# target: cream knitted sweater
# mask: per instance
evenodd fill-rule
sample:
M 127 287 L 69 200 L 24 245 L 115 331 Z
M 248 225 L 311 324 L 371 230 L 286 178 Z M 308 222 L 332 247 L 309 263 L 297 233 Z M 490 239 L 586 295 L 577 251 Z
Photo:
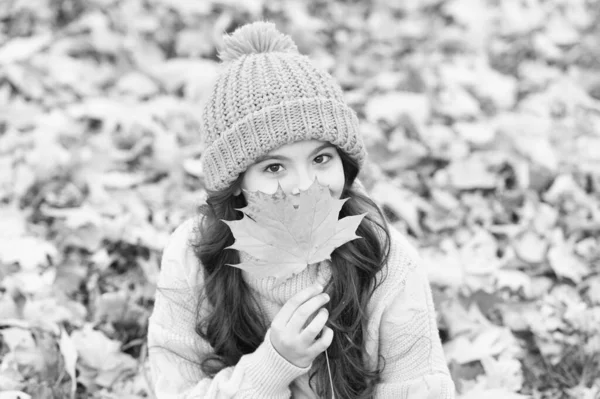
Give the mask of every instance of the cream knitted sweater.
M 271 344 L 268 332 L 256 351 L 241 358 L 237 365 L 222 370 L 212 379 L 203 375 L 198 362 L 212 350 L 209 344 L 200 338 L 194 331 L 197 296 L 195 287 L 203 281 L 202 266 L 195 257 L 189 243 L 193 236 L 196 219 L 190 219 L 175 230 L 163 254 L 154 309 L 149 321 L 148 340 L 150 367 L 153 387 L 158 399 L 227 398 L 249 398 L 272 399 L 286 398 L 305 399 L 317 397 L 307 382 L 310 368 L 298 368 L 277 353 Z M 386 360 L 381 383 L 377 386 L 375 398 L 414 399 L 442 399 L 455 398 L 454 385 L 448 371 L 437 329 L 430 286 L 415 251 L 402 235 L 390 226 L 392 236 L 391 251 L 384 282 L 376 289 L 368 306 L 368 337 L 366 344 L 370 364 L 373 368 L 381 354 Z M 278 287 L 273 287 L 274 278 L 256 279 L 244 273 L 244 278 L 256 295 L 266 316 L 271 320 L 286 301 L 301 289 L 317 282 L 323 284 L 331 277 L 330 264 L 323 262 L 310 266 Z

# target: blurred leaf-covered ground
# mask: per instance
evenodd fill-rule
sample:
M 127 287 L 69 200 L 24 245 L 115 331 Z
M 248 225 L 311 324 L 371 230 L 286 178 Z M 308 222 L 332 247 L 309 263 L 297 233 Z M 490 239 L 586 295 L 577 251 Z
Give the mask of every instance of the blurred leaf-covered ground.
M 398 229 L 407 233 L 420 250 L 432 281 L 447 358 L 461 398 L 600 398 L 600 19 L 600 2 L 580 0 L 405 0 L 401 1 L 249 0 L 1 0 L 0 5 L 0 398 L 151 398 L 144 341 L 152 304 L 161 250 L 172 229 L 195 212 L 204 195 L 199 120 L 201 104 L 218 69 L 215 52 L 223 33 L 252 20 L 269 19 L 294 38 L 300 49 L 336 77 L 359 116 L 371 162 L 361 179 Z

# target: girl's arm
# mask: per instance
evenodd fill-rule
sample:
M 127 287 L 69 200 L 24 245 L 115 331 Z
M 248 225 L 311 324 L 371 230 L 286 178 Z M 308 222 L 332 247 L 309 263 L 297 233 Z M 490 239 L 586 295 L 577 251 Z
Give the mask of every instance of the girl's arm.
M 209 378 L 202 373 L 200 366 L 201 360 L 212 351 L 212 347 L 195 333 L 197 297 L 197 292 L 192 285 L 202 283 L 202 269 L 188 245 L 194 224 L 194 220 L 188 220 L 174 232 L 163 254 L 158 280 L 153 313 L 149 319 L 148 340 L 149 362 L 153 388 L 158 399 L 227 398 L 290 398 L 289 384 L 297 377 L 308 372 L 309 368 L 300 368 L 287 361 L 272 347 L 269 330 L 262 344 L 253 353 L 243 356 L 235 366 L 223 369 L 213 378 Z
M 417 262 L 407 274 L 404 286 L 397 293 L 392 294 L 382 316 L 379 333 L 380 342 L 379 353 L 384 356 L 386 362 L 382 377 L 382 382 L 377 386 L 375 398 L 379 399 L 388 398 L 417 399 L 453 399 L 455 395 L 455 387 L 447 367 L 436 322 L 435 313 L 430 285 L 421 264 Z

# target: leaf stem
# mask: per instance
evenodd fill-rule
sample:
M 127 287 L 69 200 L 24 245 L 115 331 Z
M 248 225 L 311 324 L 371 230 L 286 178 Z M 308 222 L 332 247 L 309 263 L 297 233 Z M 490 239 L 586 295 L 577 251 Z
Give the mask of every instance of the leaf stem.
M 334 389 L 333 386 L 333 382 L 331 372 L 327 349 L 325 353 L 327 365 L 329 376 L 331 391 L 332 399 L 335 399 Z

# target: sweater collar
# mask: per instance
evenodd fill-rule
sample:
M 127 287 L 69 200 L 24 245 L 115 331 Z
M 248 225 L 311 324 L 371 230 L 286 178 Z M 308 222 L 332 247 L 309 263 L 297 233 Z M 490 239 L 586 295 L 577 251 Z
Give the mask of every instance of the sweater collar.
M 326 260 L 321 262 L 310 265 L 301 272 L 291 277 L 275 286 L 276 279 L 273 277 L 257 278 L 247 271 L 243 270 L 242 274 L 244 280 L 252 290 L 258 295 L 259 299 L 265 299 L 278 305 L 282 305 L 299 291 L 314 284 L 326 285 L 329 281 L 331 277 L 331 271 L 330 262 Z M 248 261 L 250 258 L 245 252 L 239 251 L 240 259 L 242 263 Z

